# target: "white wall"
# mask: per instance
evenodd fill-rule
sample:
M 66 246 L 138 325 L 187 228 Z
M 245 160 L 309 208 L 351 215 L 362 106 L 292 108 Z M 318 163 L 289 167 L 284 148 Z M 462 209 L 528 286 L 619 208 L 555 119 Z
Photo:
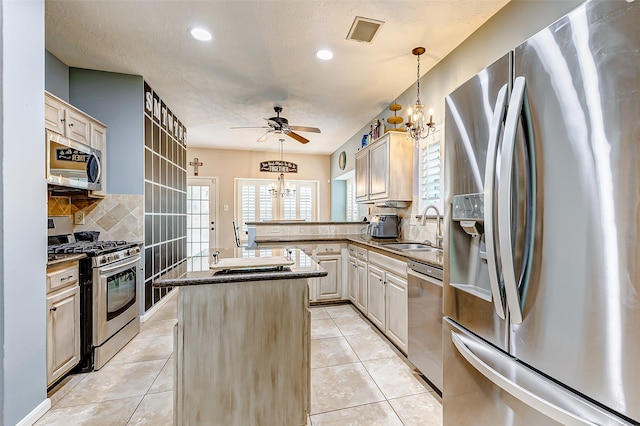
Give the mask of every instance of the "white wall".
M 2 283 L 0 290 L 0 355 L 2 363 L 0 382 L 0 424 L 15 425 L 46 401 L 46 297 L 45 286 L 46 264 L 46 185 L 44 175 L 45 154 L 43 126 L 44 118 L 44 2 L 40 0 L 17 1 L 13 0 L 2 0 L 2 82 L 1 86 L 2 114 L 0 125 L 1 150 L 0 203 L 1 212 L 0 227 L 0 275 Z

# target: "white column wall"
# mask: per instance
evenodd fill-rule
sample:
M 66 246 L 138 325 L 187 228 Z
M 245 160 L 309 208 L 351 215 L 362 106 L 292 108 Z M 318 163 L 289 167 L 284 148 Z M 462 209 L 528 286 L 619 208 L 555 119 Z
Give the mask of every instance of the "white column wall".
M 44 0 L 2 0 L 1 68 L 2 82 L 0 87 L 1 107 L 0 130 L 0 281 L 0 360 L 2 364 L 0 380 L 0 424 L 15 425 L 47 407 L 46 384 L 46 293 L 45 286 L 46 264 L 46 201 L 44 125 Z

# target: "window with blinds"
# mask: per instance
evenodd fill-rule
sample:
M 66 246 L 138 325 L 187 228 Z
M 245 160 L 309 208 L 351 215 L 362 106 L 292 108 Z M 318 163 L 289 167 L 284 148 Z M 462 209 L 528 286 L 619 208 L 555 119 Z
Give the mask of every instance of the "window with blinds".
M 242 229 L 241 236 L 247 231 L 246 222 L 256 222 L 270 220 L 295 220 L 316 221 L 318 216 L 318 181 L 296 181 L 287 179 L 286 183 L 288 188 L 295 189 L 295 193 L 288 197 L 272 197 L 269 189 L 277 184 L 277 180 L 255 179 L 236 179 L 237 205 L 236 211 L 238 216 L 236 220 Z
M 430 204 L 434 204 L 442 211 L 443 204 L 441 182 L 442 184 L 442 161 L 440 137 L 440 132 L 437 131 L 434 138 L 429 137 L 420 143 L 420 175 L 419 179 L 420 191 L 420 210 Z
M 358 204 L 356 203 L 355 178 L 351 178 L 346 181 L 346 221 L 359 221 Z

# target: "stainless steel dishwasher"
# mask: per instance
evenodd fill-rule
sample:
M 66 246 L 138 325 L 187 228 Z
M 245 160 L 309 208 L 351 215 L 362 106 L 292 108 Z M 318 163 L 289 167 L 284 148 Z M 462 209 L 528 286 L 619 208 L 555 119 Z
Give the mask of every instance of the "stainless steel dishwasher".
M 408 359 L 441 393 L 443 384 L 442 339 L 443 293 L 443 273 L 442 269 L 409 259 L 407 263 L 408 271 Z

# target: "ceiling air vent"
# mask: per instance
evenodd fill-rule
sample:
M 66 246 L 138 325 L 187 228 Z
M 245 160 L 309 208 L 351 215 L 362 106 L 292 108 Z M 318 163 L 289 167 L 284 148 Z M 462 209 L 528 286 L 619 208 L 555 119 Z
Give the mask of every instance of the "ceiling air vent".
M 348 34 L 346 38 L 349 40 L 354 40 L 360 42 L 371 43 L 379 31 L 384 22 L 382 21 L 356 16 Z

